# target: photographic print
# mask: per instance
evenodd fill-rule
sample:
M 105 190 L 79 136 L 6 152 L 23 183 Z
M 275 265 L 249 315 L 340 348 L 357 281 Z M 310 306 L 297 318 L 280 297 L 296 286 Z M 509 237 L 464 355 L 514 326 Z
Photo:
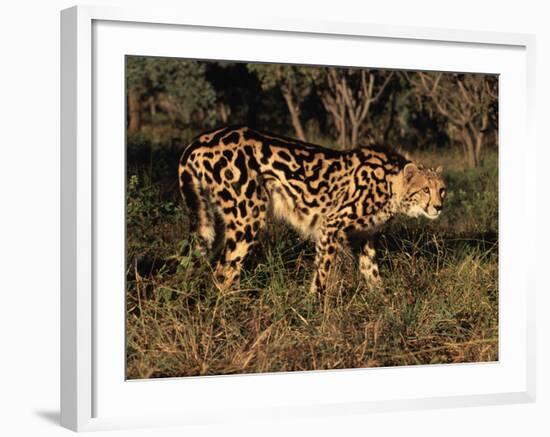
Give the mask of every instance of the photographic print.
M 126 56 L 126 376 L 131 379 L 301 371 L 498 361 L 498 75 L 476 73 L 422 71 Z

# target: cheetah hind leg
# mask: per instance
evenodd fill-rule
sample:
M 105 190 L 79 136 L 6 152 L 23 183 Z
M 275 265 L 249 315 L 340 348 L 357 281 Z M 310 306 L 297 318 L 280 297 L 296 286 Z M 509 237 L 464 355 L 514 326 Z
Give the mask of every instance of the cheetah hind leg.
M 253 239 L 255 235 L 250 234 L 246 240 L 242 232 L 231 231 L 226 233 L 225 245 L 221 257 L 217 264 L 214 277 L 216 285 L 220 292 L 224 293 L 232 289 L 238 289 L 240 286 L 240 274 L 243 261 L 254 243 Z
M 223 216 L 225 222 L 224 225 L 225 242 L 220 259 L 215 270 L 215 284 L 222 293 L 230 289 L 239 289 L 241 268 L 245 258 L 256 241 L 259 232 L 266 227 L 267 221 L 268 199 L 267 195 L 258 183 L 257 189 L 251 195 L 250 199 L 254 205 L 253 207 L 247 207 L 242 216 L 247 218 L 244 225 L 237 225 L 237 218 L 229 215 Z
M 219 290 L 223 293 L 231 289 L 236 289 L 240 288 L 240 275 L 243 262 L 252 247 L 256 242 L 258 234 L 266 225 L 267 209 L 256 206 L 246 214 L 250 219 L 248 223 L 240 229 L 233 223 L 226 222 L 225 243 L 222 254 L 215 271 L 215 283 Z
M 204 190 L 199 189 L 199 183 L 194 177 L 191 172 L 183 171 L 182 178 L 181 194 L 187 206 L 189 221 L 189 232 L 192 237 L 191 243 L 184 255 L 188 256 L 196 249 L 202 257 L 207 257 L 211 251 L 214 242 L 216 238 L 216 221 L 209 200 L 209 194 Z

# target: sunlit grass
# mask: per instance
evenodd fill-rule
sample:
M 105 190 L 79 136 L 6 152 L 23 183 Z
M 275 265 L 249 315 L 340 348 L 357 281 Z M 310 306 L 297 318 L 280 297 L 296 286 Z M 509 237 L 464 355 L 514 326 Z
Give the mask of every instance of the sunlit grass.
M 325 295 L 319 297 L 308 292 L 312 271 L 314 249 L 311 243 L 303 242 L 285 226 L 274 223 L 246 263 L 240 290 L 221 296 L 211 282 L 211 266 L 184 250 L 189 241 L 184 211 L 176 198 L 167 198 L 150 184 L 140 182 L 140 174 L 129 187 L 127 306 L 127 372 L 129 378 L 224 374 L 490 361 L 498 360 L 498 201 L 496 156 L 489 155 L 480 169 L 465 171 L 460 166 L 448 167 L 445 173 L 449 194 L 441 219 L 436 221 L 401 219 L 387 227 L 376 243 L 384 287 L 370 290 L 359 276 L 351 258 L 343 253 L 337 279 Z M 429 158 L 436 162 L 440 156 L 434 154 Z

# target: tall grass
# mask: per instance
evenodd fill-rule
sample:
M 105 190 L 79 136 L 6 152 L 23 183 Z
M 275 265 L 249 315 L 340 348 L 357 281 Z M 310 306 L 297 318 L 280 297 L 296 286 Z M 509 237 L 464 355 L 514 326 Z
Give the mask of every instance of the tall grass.
M 341 254 L 337 279 L 331 288 L 321 297 L 308 293 L 314 255 L 313 244 L 303 241 L 285 225 L 273 223 L 247 260 L 240 289 L 222 297 L 212 283 L 211 266 L 184 248 L 192 243 L 187 231 L 186 214 L 172 190 L 161 191 L 145 170 L 137 171 L 129 177 L 127 230 L 127 378 L 143 378 L 328 369 L 446 363 L 493 361 L 498 359 L 498 171 L 496 154 L 489 154 L 479 168 L 467 171 L 454 160 L 444 173 L 449 192 L 442 217 L 437 221 L 398 219 L 384 230 L 377 243 L 379 261 L 384 285 L 376 289 L 369 289 L 359 276 L 352 255 Z M 441 162 L 445 157 L 434 152 L 422 156 L 423 161 Z

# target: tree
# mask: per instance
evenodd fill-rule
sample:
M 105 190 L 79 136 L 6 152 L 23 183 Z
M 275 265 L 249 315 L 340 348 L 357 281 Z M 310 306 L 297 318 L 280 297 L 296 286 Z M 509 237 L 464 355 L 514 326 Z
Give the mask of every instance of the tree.
M 373 104 L 379 100 L 391 79 L 394 73 L 378 70 L 343 68 L 337 68 L 332 67 L 321 70 L 316 79 L 320 91 L 323 104 L 326 110 L 331 117 L 337 133 L 338 141 L 341 148 L 348 149 L 356 147 L 361 136 L 365 135 L 369 128 L 366 122 Z
M 289 65 L 265 64 L 248 64 L 248 69 L 256 74 L 261 84 L 263 90 L 269 90 L 275 88 L 279 88 L 286 104 L 294 130 L 298 139 L 305 141 L 306 137 L 301 118 L 301 107 L 306 97 L 311 93 L 313 82 L 312 70 L 315 67 L 305 67 Z
M 471 168 L 476 167 L 479 163 L 482 149 L 485 142 L 485 136 L 492 120 L 496 120 L 495 113 L 498 100 L 498 82 L 495 76 L 483 74 L 456 74 L 436 72 L 420 72 L 407 75 L 420 99 L 427 98 L 432 108 L 445 118 L 448 124 L 447 131 L 451 140 L 461 145 L 467 165 Z
M 128 109 L 128 133 L 134 133 L 138 132 L 141 128 L 141 105 L 140 98 L 137 92 L 133 89 L 129 89 L 127 97 Z
M 137 133 L 141 128 L 141 113 L 142 109 L 141 104 L 141 94 L 144 88 L 146 75 L 145 70 L 146 62 L 146 58 L 136 57 L 134 58 L 129 58 L 126 66 L 127 70 L 126 74 L 127 80 L 127 98 L 128 118 L 127 125 L 129 133 Z
M 144 108 L 148 108 L 152 116 L 156 113 L 157 109 L 167 114 L 172 124 L 189 125 L 196 119 L 202 126 L 214 124 L 217 117 L 214 103 L 216 99 L 215 91 L 209 82 L 205 78 L 205 64 L 201 62 L 191 62 L 179 59 L 167 58 L 129 57 L 127 61 L 128 132 L 139 132 Z

